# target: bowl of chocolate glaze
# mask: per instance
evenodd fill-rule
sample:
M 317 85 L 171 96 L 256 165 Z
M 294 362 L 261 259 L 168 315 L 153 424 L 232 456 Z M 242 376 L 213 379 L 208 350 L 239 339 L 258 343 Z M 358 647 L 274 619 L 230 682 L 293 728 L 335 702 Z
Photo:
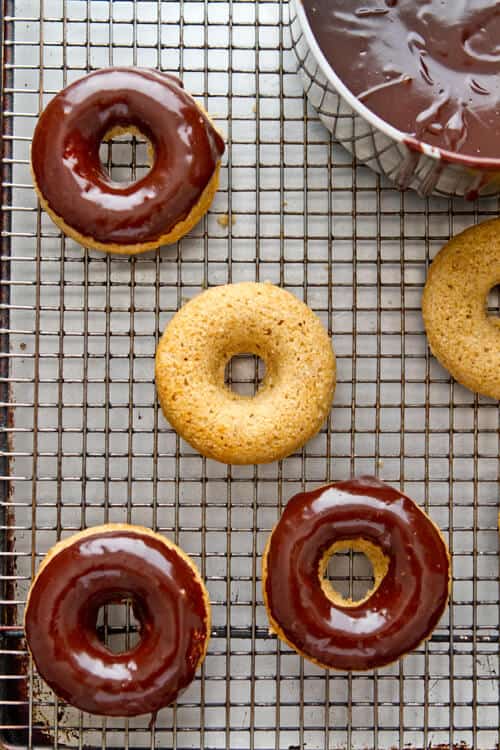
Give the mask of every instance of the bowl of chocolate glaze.
M 401 189 L 412 188 L 424 195 L 464 196 L 469 199 L 500 193 L 500 3 L 495 0 L 291 0 L 291 37 L 306 94 L 325 125 L 341 143 L 361 161 L 387 177 Z

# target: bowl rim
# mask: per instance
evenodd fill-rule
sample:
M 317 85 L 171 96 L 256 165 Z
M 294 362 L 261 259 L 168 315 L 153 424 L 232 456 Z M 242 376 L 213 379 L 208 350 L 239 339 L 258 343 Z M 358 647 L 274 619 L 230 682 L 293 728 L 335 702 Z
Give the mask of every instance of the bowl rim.
M 301 27 L 310 48 L 323 73 L 336 92 L 344 98 L 352 109 L 373 127 L 387 136 L 413 150 L 424 154 L 435 160 L 457 165 L 471 169 L 500 170 L 500 157 L 482 157 L 453 152 L 437 146 L 433 146 L 397 129 L 372 111 L 355 96 L 335 72 L 326 58 L 311 28 L 302 0 L 291 0 Z

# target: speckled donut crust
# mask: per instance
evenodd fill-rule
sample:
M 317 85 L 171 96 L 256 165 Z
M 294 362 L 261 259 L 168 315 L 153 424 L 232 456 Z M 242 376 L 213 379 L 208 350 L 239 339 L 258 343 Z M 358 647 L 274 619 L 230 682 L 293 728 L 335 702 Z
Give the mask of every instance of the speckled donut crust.
M 320 320 L 307 306 L 287 291 L 268 283 L 250 283 L 244 282 L 210 289 L 196 297 L 181 308 L 167 326 L 158 347 L 156 357 L 156 385 L 164 415 L 177 432 L 203 455 L 228 464 L 268 463 L 283 458 L 298 449 L 319 430 L 330 411 L 335 385 L 335 359 L 330 339 Z M 235 354 L 251 353 L 260 357 L 266 364 L 266 375 L 254 397 L 241 396 L 224 385 L 225 365 Z
M 434 355 L 457 381 L 473 391 L 500 400 L 500 320 L 487 314 L 487 299 L 489 291 L 500 282 L 500 220 L 496 219 L 468 229 L 450 240 L 438 254 L 431 266 L 424 290 L 422 304 L 423 317 L 430 349 Z

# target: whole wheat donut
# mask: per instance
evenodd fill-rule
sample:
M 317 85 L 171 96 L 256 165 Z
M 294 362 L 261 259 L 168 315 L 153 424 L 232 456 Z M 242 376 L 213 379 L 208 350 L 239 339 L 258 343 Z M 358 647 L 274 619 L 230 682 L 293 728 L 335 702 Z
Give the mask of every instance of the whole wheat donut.
M 303 656 L 325 668 L 341 670 L 369 670 L 392 663 L 428 639 L 447 605 L 450 585 L 450 558 L 447 546 L 437 526 L 409 497 L 374 477 L 359 477 L 295 495 L 288 502 L 268 541 L 263 558 L 262 576 L 264 600 L 272 632 Z M 342 597 L 324 576 L 329 559 L 336 551 L 353 549 L 366 554 L 373 566 L 374 586 L 361 600 L 353 601 Z
M 424 290 L 422 304 L 423 317 L 430 349 L 434 355 L 456 380 L 471 390 L 500 400 L 500 319 L 488 315 L 487 300 L 489 291 L 500 282 L 500 220 L 496 219 L 468 229 L 451 239 L 438 254 L 431 265 Z
M 269 283 L 249 283 L 245 282 L 210 289 L 196 297 L 181 308 L 167 326 L 158 347 L 156 357 L 156 384 L 161 405 L 165 416 L 177 432 L 203 455 L 230 464 L 266 463 L 283 458 L 299 448 L 318 431 L 330 411 L 335 385 L 335 359 L 329 336 L 319 319 L 306 305 L 288 292 Z M 230 390 L 224 383 L 225 366 L 235 354 L 249 353 L 259 356 L 267 366 L 265 376 L 254 398 L 243 396 Z
M 184 89 L 181 80 L 159 71 L 136 68 L 108 68 L 96 71 L 72 83 L 56 95 L 41 114 L 34 132 L 31 150 L 31 165 L 35 188 L 42 206 L 57 225 L 80 244 L 114 253 L 135 254 L 177 241 L 195 225 L 208 209 L 218 187 L 220 160 L 224 150 L 223 140 L 206 113 Z M 151 169 L 147 174 L 131 184 L 113 182 L 102 168 L 99 153 L 100 142 L 125 132 L 144 135 L 149 140 Z
M 156 711 L 174 701 L 193 679 L 197 668 L 203 662 L 210 634 L 210 605 L 206 588 L 194 563 L 179 547 L 161 535 L 143 527 L 121 524 L 106 524 L 82 531 L 56 544 L 46 555 L 30 588 L 25 613 L 25 629 L 28 645 L 40 675 L 58 696 L 82 710 L 106 716 L 133 716 Z M 113 653 L 99 639 L 95 628 L 100 606 L 131 598 L 133 611 L 140 624 L 140 641 L 136 646 L 121 653 Z

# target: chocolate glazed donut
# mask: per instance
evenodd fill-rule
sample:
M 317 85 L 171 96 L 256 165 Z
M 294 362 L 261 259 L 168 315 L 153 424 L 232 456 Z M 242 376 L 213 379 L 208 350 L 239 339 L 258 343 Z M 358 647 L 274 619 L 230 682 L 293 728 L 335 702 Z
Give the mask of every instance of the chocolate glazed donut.
M 299 653 L 323 667 L 342 670 L 369 670 L 389 664 L 415 648 L 430 635 L 446 607 L 450 583 L 450 560 L 446 545 L 437 527 L 415 503 L 397 490 L 372 477 L 362 477 L 322 487 L 312 492 L 295 495 L 288 503 L 268 542 L 263 561 L 263 589 L 272 631 Z M 375 586 L 362 600 L 354 602 L 341 597 L 323 577 L 328 560 L 335 551 L 352 547 L 365 553 L 374 567 Z
M 220 159 L 224 151 L 224 142 L 205 112 L 183 88 L 178 78 L 157 71 L 132 68 L 111 68 L 97 71 L 71 84 L 50 101 L 40 117 L 33 136 L 31 162 L 35 187 L 43 207 L 62 230 L 82 244 L 117 253 L 135 253 L 176 241 L 192 227 L 208 209 L 217 188 Z M 122 132 L 140 133 L 150 140 L 152 161 L 150 172 L 132 184 L 113 182 L 101 167 L 99 148 L 102 141 Z
M 204 658 L 210 631 L 210 608 L 207 591 L 194 564 L 176 545 L 150 530 L 124 524 L 109 524 L 81 532 L 57 544 L 47 555 L 30 589 L 25 616 L 25 631 L 28 644 L 39 673 L 56 694 L 79 709 L 96 714 L 123 717 L 155 712 L 172 702 L 193 679 L 197 668 Z M 134 614 L 140 624 L 140 641 L 134 648 L 121 653 L 112 653 L 96 635 L 96 622 L 100 606 L 125 599 L 132 599 Z

